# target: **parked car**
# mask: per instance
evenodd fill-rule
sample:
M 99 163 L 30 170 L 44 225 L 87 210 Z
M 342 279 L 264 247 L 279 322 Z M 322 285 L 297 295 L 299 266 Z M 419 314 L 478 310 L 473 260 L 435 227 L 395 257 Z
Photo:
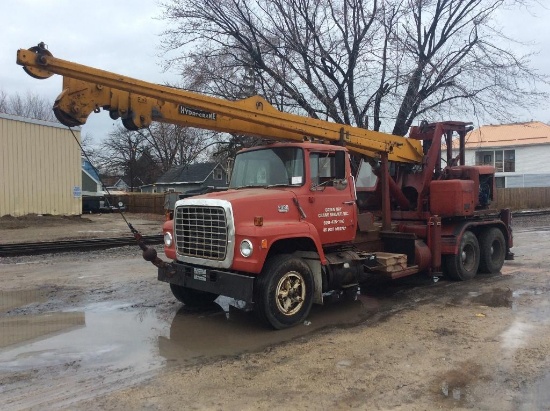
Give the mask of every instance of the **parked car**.
M 116 205 L 112 204 L 112 200 L 111 200 L 106 196 L 83 196 L 82 201 L 82 214 L 93 213 L 104 213 L 120 211 L 125 211 L 126 207 L 123 203 L 119 201 Z

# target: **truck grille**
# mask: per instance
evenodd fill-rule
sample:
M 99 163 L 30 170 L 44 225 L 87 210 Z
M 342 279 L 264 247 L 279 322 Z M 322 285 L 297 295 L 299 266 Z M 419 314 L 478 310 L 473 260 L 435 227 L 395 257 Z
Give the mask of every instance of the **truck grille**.
M 228 234 L 226 216 L 223 207 L 197 206 L 181 206 L 176 208 L 175 223 L 175 234 L 176 246 L 178 254 L 191 257 L 219 260 L 225 260 L 227 250 Z

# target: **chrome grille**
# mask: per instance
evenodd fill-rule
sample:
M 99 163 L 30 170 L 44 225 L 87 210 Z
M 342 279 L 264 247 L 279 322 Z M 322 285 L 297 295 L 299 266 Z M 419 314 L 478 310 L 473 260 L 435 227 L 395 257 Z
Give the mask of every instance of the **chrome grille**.
M 178 254 L 191 257 L 218 260 L 224 260 L 227 252 L 228 233 L 225 213 L 223 207 L 199 206 L 181 206 L 176 208 L 175 223 L 175 234 L 176 246 Z

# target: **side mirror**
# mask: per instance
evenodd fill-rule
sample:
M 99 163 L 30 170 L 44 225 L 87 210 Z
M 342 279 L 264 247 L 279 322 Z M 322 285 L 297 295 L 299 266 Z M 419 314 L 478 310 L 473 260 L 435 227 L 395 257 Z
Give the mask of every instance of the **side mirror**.
M 346 164 L 347 152 L 343 150 L 337 150 L 335 153 L 335 179 L 339 180 L 343 180 L 346 179 Z

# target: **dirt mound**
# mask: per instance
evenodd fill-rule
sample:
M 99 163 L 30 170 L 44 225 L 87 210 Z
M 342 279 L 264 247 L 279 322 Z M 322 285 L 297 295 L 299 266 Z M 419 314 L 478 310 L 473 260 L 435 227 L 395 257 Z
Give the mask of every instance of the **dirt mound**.
M 70 216 L 48 215 L 30 214 L 20 217 L 16 217 L 9 215 L 0 217 L 0 229 L 21 229 L 30 227 L 34 227 L 39 225 L 43 227 L 54 227 L 74 224 L 91 223 L 90 219 L 79 216 Z

